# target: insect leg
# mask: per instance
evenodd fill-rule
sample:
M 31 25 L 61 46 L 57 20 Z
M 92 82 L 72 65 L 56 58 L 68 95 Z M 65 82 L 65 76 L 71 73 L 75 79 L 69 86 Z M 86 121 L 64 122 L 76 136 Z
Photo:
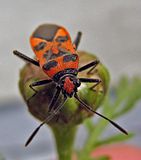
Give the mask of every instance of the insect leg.
M 48 83 L 52 82 L 52 80 L 50 79 L 45 79 L 47 80 L 42 80 L 34 82 L 29 85 L 30 88 L 36 92 L 37 92 L 33 87 L 47 84 Z
M 89 83 L 98 83 L 100 80 L 99 79 L 87 78 L 79 78 L 80 82 Z
M 59 97 L 61 89 L 59 88 L 57 88 L 56 92 L 53 97 L 51 102 L 51 106 L 50 104 L 49 107 L 47 108 L 49 108 L 48 112 L 51 113 L 54 109 L 55 111 L 55 104 L 57 101 Z
M 79 78 L 80 82 L 87 83 L 96 83 L 91 87 L 89 88 L 93 90 L 100 82 L 101 84 L 101 80 L 99 79 L 85 78 Z
M 99 60 L 95 60 L 96 61 L 91 62 L 81 67 L 78 69 L 78 72 L 80 72 L 86 70 L 86 69 L 91 68 L 88 72 L 87 74 L 92 74 L 90 73 L 99 64 Z M 92 67 L 92 68 L 91 67 Z
M 44 85 L 53 81 L 50 79 L 46 79 L 48 80 L 43 80 L 34 82 L 29 85 L 29 86 L 35 93 L 26 101 L 28 101 L 36 95 L 38 91 L 33 87 Z
M 77 35 L 73 43 L 74 44 L 76 49 L 77 49 L 81 39 L 82 34 L 83 33 L 79 31 L 77 34 Z
M 39 63 L 35 60 L 30 58 L 16 50 L 15 51 L 14 49 L 13 54 L 26 61 L 35 65 L 39 67 Z
M 128 132 L 116 123 L 103 115 L 95 111 L 89 106 L 80 99 L 76 93 L 74 96 L 79 102 L 79 103 L 83 105 L 86 110 L 92 113 L 96 114 L 104 119 L 108 121 L 115 127 L 125 134 L 128 135 Z
M 54 118 L 55 115 L 58 114 L 59 110 L 60 111 L 67 99 L 67 97 L 64 97 L 64 99 L 62 103 L 52 112 L 51 111 L 50 115 L 48 115 L 46 119 L 36 128 L 28 139 L 26 143 L 25 142 L 25 146 L 28 146 L 29 144 L 32 140 L 39 130 L 44 124 L 49 122 L 52 118 Z M 50 107 L 52 104 L 51 102 Z

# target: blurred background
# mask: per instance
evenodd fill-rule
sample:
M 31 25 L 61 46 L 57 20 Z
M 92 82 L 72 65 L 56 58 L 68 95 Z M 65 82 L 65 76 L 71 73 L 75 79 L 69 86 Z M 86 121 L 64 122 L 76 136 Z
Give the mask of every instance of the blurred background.
M 18 87 L 19 73 L 20 68 L 24 65 L 23 61 L 12 55 L 12 51 L 16 49 L 24 53 L 28 56 L 32 57 L 34 56 L 29 43 L 29 37 L 35 28 L 39 25 L 45 23 L 52 23 L 64 26 L 69 32 L 73 40 L 78 30 L 83 31 L 83 36 L 79 48 L 80 50 L 84 50 L 96 54 L 102 62 L 106 65 L 110 72 L 111 76 L 111 83 L 114 84 L 121 75 L 125 74 L 131 76 L 138 74 L 140 74 L 141 62 L 141 0 L 135 0 L 93 0 L 89 1 L 83 0 L 46 0 L 42 1 L 36 0 L 26 0 L 22 1 L 16 0 L 12 1 L 8 0 L 4 1 L 0 0 L 0 59 L 0 153 L 2 153 L 6 159 L 12 160 L 19 159 L 32 159 L 32 155 L 36 153 L 36 158 L 41 155 L 43 156 L 47 154 L 51 155 L 54 151 L 54 144 L 52 136 L 49 130 L 44 127 L 37 136 L 31 146 L 25 149 L 24 147 L 24 143 L 28 136 L 38 123 L 27 111 L 27 109 L 19 93 Z M 141 146 L 141 137 L 140 135 L 141 131 L 140 120 L 141 122 L 140 113 L 140 103 L 133 112 L 132 112 L 119 121 L 129 130 L 133 130 L 136 134 L 135 138 L 128 142 L 136 145 Z

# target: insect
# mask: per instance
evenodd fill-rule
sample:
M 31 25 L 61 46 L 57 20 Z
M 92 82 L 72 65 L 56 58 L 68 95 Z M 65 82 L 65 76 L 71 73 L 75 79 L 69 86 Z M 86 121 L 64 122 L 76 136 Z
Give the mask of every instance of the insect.
M 123 133 L 128 134 L 127 131 L 117 124 L 103 115 L 95 111 L 89 106 L 81 100 L 77 93 L 77 90 L 81 83 L 94 83 L 93 88 L 95 88 L 101 81 L 100 79 L 84 78 L 77 78 L 77 74 L 89 68 L 88 74 L 93 71 L 98 64 L 99 64 L 99 60 L 93 61 L 79 68 L 79 58 L 77 53 L 77 49 L 81 38 L 82 33 L 78 31 L 76 38 L 72 43 L 70 36 L 68 32 L 64 27 L 52 24 L 43 24 L 38 27 L 33 33 L 30 38 L 31 46 L 36 56 L 36 60 L 30 58 L 16 50 L 13 51 L 14 55 L 15 55 L 24 60 L 34 65 L 39 67 L 51 78 L 34 82 L 30 84 L 30 88 L 36 92 L 35 87 L 38 86 L 47 84 L 53 82 L 56 84 L 56 90 L 51 101 L 49 105 L 49 109 L 48 114 L 46 118 L 33 132 L 25 144 L 26 147 L 32 140 L 39 130 L 45 123 L 50 121 L 56 114 L 58 114 L 61 109 L 68 98 L 73 97 L 78 100 L 78 102 L 82 104 L 87 111 L 94 113 L 107 120 L 118 129 Z M 64 98 L 60 105 L 56 107 L 54 107 L 57 100 L 61 92 L 62 92 Z

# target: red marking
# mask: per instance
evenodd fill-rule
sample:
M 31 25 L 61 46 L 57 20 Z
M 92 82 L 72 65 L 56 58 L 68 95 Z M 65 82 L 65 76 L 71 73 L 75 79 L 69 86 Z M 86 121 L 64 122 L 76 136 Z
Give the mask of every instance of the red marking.
M 59 51 L 57 46 L 53 46 L 52 48 L 52 52 L 55 54 L 58 54 L 59 52 Z
M 67 77 L 65 78 L 64 87 L 65 91 L 70 94 L 74 91 L 74 87 L 75 87 L 73 83 L 70 79 L 71 78 Z

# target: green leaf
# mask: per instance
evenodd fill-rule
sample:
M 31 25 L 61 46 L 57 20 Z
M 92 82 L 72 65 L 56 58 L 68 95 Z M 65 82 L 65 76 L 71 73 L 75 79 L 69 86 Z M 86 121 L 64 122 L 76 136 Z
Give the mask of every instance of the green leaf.
M 133 78 L 131 82 L 128 85 L 128 89 L 125 91 L 127 92 L 125 96 L 124 95 L 124 99 L 119 103 L 120 110 L 117 111 L 117 113 L 115 113 L 113 117 L 115 118 L 120 116 L 128 112 L 133 108 L 134 108 L 135 104 L 141 99 L 141 80 L 136 78 Z M 121 104 L 121 108 L 120 106 Z
M 114 143 L 121 142 L 125 141 L 133 137 L 134 135 L 135 134 L 130 134 L 126 136 L 127 135 L 120 134 L 116 134 L 118 135 L 111 136 L 107 138 L 103 139 L 101 139 L 101 140 L 96 142 L 94 145 L 94 147 L 98 147 L 103 145 L 108 144 Z
M 94 124 L 91 119 L 90 117 L 88 120 L 87 118 L 84 122 L 84 124 L 87 129 L 89 133 L 93 132 L 93 131 L 95 128 Z
M 119 82 L 117 84 L 115 89 L 117 93 L 117 95 L 119 95 L 130 86 L 128 86 L 129 82 L 129 78 L 126 76 L 122 76 L 119 80 Z M 113 87 L 113 89 L 114 89 L 114 88 Z
M 95 129 L 94 127 L 93 131 L 89 132 L 88 138 L 86 139 L 82 152 L 87 153 L 85 154 L 90 154 L 90 152 L 94 149 L 94 145 L 96 141 L 100 138 L 101 134 L 104 129 L 106 125 L 106 122 L 108 125 L 108 122 L 102 119 L 103 120 L 99 120 L 98 123 L 95 124 Z

